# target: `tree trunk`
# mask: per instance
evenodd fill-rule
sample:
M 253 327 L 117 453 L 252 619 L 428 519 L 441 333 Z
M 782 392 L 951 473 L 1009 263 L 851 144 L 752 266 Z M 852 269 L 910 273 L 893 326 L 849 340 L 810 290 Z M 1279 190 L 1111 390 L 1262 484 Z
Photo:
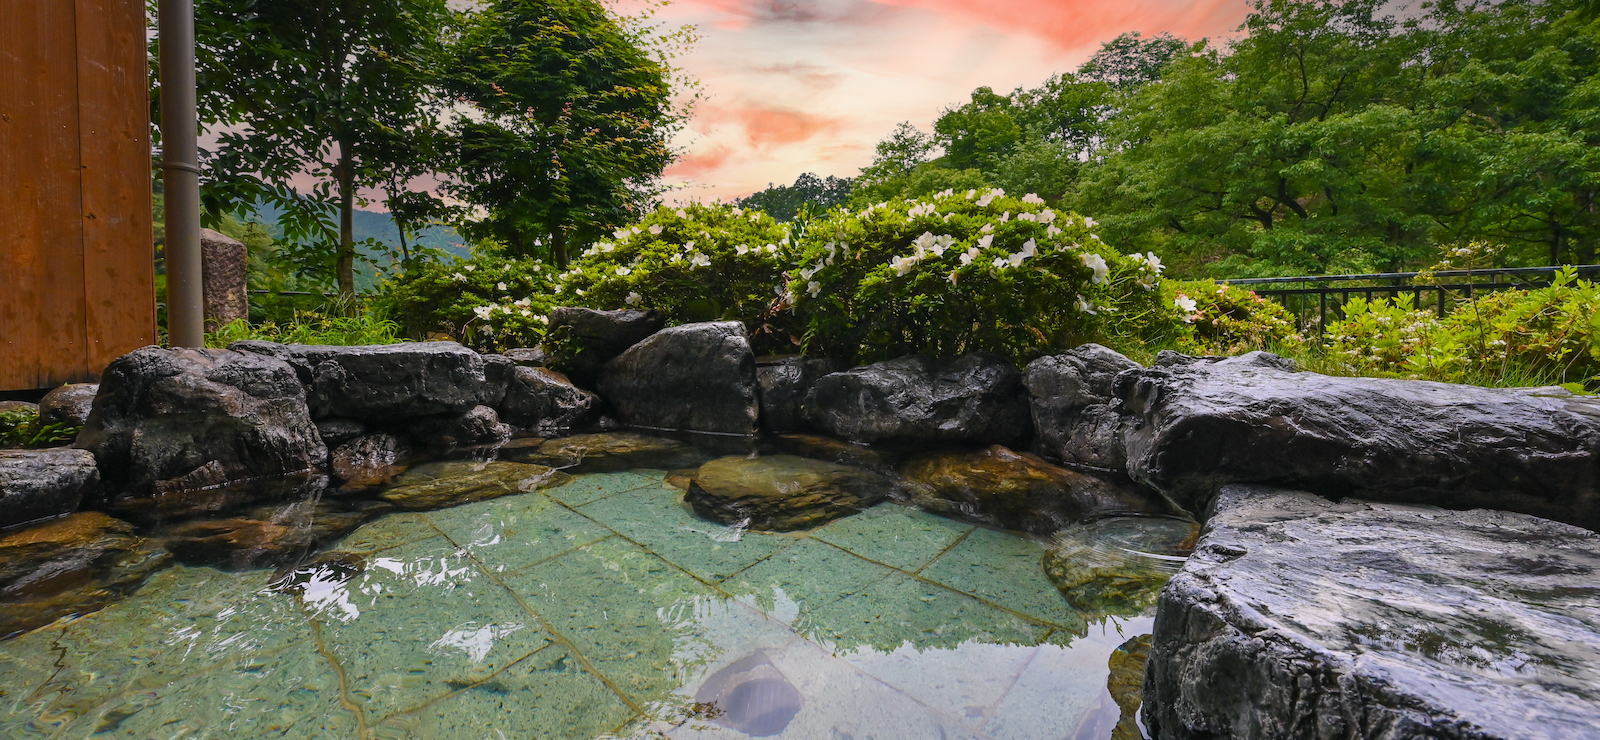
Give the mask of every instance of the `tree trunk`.
M 567 237 L 563 228 L 557 226 L 552 232 L 551 250 L 552 254 L 552 259 L 556 262 L 557 267 L 564 270 L 568 267 L 567 244 Z
M 347 304 L 347 310 L 354 311 L 355 290 L 353 272 L 354 250 L 353 227 L 354 196 L 353 171 L 350 154 L 350 147 L 346 142 L 340 141 L 340 159 L 336 169 L 336 176 L 338 181 L 340 202 L 340 237 L 337 252 L 336 272 L 340 296 Z

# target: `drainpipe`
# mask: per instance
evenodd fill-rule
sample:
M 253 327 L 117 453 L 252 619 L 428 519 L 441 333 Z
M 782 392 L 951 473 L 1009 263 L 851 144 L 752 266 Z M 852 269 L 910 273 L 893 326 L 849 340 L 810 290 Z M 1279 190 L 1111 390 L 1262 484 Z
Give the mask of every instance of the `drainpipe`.
M 162 168 L 164 177 L 165 255 L 169 341 L 172 347 L 204 347 L 204 329 L 198 156 L 193 0 L 159 0 L 158 13 L 159 67 L 161 87 Z

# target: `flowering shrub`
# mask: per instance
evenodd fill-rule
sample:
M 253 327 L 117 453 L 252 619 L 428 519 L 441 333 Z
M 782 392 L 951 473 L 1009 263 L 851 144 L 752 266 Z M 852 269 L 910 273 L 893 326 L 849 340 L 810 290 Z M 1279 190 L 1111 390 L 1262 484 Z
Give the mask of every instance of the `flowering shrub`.
M 488 249 L 469 260 L 436 259 L 418 264 L 380 285 L 373 305 L 400 325 L 406 335 L 415 338 L 449 338 L 483 351 L 532 346 L 542 340 L 553 303 L 551 296 L 555 268 L 536 260 L 505 259 Z
M 697 321 L 742 320 L 759 351 L 793 350 L 797 325 L 793 316 L 775 310 L 794 248 L 787 229 L 762 212 L 725 205 L 692 204 L 681 208 L 661 208 L 633 226 L 615 231 L 614 240 L 596 243 L 587 249 L 568 271 L 555 276 L 557 304 L 606 309 L 629 308 L 654 309 L 663 312 L 669 325 Z
M 1497 292 L 1462 304 L 1441 320 L 1434 313 L 1415 309 L 1411 296 L 1371 301 L 1352 299 L 1345 309 L 1345 319 L 1329 325 L 1328 353 L 1349 371 L 1362 374 L 1386 374 L 1443 381 L 1498 385 L 1592 383 L 1600 372 L 1600 286 L 1578 278 L 1570 268 L 1558 272 L 1549 288 Z
M 889 201 L 855 212 L 841 212 L 810 224 L 796 268 L 792 268 L 783 302 L 806 321 L 805 351 L 864 362 L 918 352 L 948 356 L 987 350 L 1025 360 L 1048 350 L 1125 335 L 1146 336 L 1179 331 L 1178 310 L 1158 290 L 1161 265 L 1155 255 L 1123 255 L 1098 240 L 1093 220 L 1047 208 L 1039 197 L 1010 198 L 999 190 L 946 191 L 923 199 Z
M 1204 280 L 1188 282 L 1168 281 L 1164 287 L 1181 319 L 1190 329 L 1182 343 L 1200 354 L 1235 355 L 1258 349 L 1299 350 L 1305 339 L 1297 333 L 1294 319 L 1287 309 L 1248 290 Z

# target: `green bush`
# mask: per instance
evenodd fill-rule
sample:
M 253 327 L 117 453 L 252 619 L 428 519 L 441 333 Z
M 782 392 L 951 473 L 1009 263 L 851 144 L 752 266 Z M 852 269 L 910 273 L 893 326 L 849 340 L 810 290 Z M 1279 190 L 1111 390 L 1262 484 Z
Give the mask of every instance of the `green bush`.
M 380 284 L 371 305 L 396 322 L 402 335 L 415 339 L 453 339 L 483 352 L 533 346 L 543 340 L 551 308 L 555 305 L 552 296 L 555 268 L 536 259 L 507 259 L 488 246 L 466 261 L 441 256 L 417 263 Z
M 791 315 L 778 310 L 785 272 L 792 264 L 793 246 L 803 226 L 784 227 L 764 213 L 726 205 L 692 204 L 679 209 L 661 208 L 632 226 L 616 231 L 614 240 L 592 244 L 567 271 L 556 276 L 556 304 L 603 309 L 635 308 L 661 310 L 669 325 L 710 320 L 738 320 L 744 323 L 758 352 L 793 351 L 799 324 Z
M 27 410 L 17 410 L 0 413 L 0 449 L 28 449 L 59 446 L 71 444 L 82 427 L 63 423 L 49 424 L 41 424 L 39 415 L 35 412 Z
M 1330 324 L 1327 348 L 1330 357 L 1353 374 L 1382 375 L 1496 386 L 1582 384 L 1594 389 L 1600 368 L 1600 285 L 1578 278 L 1570 267 L 1559 272 L 1549 288 L 1497 292 L 1459 305 L 1444 318 L 1416 308 L 1411 296 L 1369 301 L 1351 299 L 1342 320 Z
M 1197 281 L 1168 281 L 1163 289 L 1190 330 L 1179 344 L 1182 348 L 1195 353 L 1211 355 L 1235 355 L 1259 349 L 1293 352 L 1302 348 L 1305 340 L 1297 331 L 1294 318 L 1287 309 L 1248 290 L 1232 286 L 1220 285 L 1211 280 Z
M 857 212 L 838 213 L 810 225 L 798 266 L 791 269 L 786 301 L 805 319 L 805 351 L 863 362 L 916 353 L 951 356 L 974 351 L 996 352 L 1024 361 L 1047 351 L 1092 341 L 1176 339 L 1184 333 L 1181 317 L 1159 288 L 1160 261 L 1146 255 L 1123 255 L 1098 240 L 1092 220 L 1047 208 L 1038 197 L 1008 198 L 1001 190 L 969 190 L 962 192 L 945 191 L 924 199 L 888 201 Z
M 356 316 L 341 316 L 299 311 L 283 324 L 270 320 L 252 324 L 243 318 L 225 325 L 206 335 L 206 346 L 220 348 L 241 340 L 262 340 L 288 344 L 338 345 L 343 346 L 390 344 L 404 341 L 399 335 L 399 324 L 370 313 L 362 313 Z

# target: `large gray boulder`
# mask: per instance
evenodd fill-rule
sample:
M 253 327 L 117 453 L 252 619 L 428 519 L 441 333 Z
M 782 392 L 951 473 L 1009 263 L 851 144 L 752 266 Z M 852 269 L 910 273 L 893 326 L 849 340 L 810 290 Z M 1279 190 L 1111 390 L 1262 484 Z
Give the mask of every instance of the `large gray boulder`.
M 625 425 L 644 428 L 747 435 L 757 433 L 758 409 L 754 357 L 741 322 L 710 322 L 688 324 L 661 330 L 605 364 L 599 379 L 599 392 L 615 408 Z
M 576 386 L 561 373 L 542 367 L 519 366 L 514 369 L 501 402 L 496 407 L 501 419 L 508 424 L 552 436 L 573 431 L 589 424 L 599 412 L 600 400 L 596 394 Z
M 1122 437 L 1129 418 L 1120 413 L 1120 403 L 1112 396 L 1114 378 L 1122 372 L 1139 369 L 1139 365 L 1121 354 L 1097 344 L 1085 344 L 1063 353 L 1041 357 L 1028 364 L 1023 371 L 1023 383 L 1028 392 L 1035 434 L 1034 450 L 1046 458 L 1063 462 L 1120 470 L 1127 464 Z
M 68 384 L 53 389 L 42 398 L 39 403 L 40 422 L 44 424 L 64 424 L 72 426 L 83 426 L 91 412 L 94 400 L 98 392 L 99 385 L 94 383 Z
M 308 404 L 314 419 L 343 418 L 374 422 L 391 422 L 413 417 L 464 413 L 479 405 L 492 405 L 500 401 L 513 364 L 510 360 L 499 356 L 492 360 L 454 342 L 426 342 L 365 346 L 286 345 L 251 340 L 232 343 L 229 349 L 279 358 L 293 367 L 308 390 Z
M 1574 396 L 1563 389 L 1495 389 L 1421 381 L 1333 377 L 1307 372 L 1290 373 L 1272 366 L 1270 355 L 1132 371 L 1118 376 L 1115 393 L 1135 420 L 1125 434 L 1129 475 L 1164 492 L 1195 512 L 1219 485 L 1235 482 L 1265 483 L 1308 490 L 1336 498 L 1349 496 L 1382 501 L 1431 504 L 1455 509 L 1486 508 L 1519 511 L 1595 529 L 1600 526 L 1600 400 Z
M 1600 536 L 1582 529 L 1520 514 L 1478 510 L 1455 512 L 1423 506 L 1377 504 L 1356 500 L 1334 503 L 1309 493 L 1231 485 L 1220 492 L 1194 555 L 1161 593 L 1144 688 L 1144 721 L 1158 740 L 1320 740 L 1327 738 L 1551 740 L 1594 737 L 1600 724 Z
M 272 483 L 287 476 L 315 476 L 326 461 L 327 452 L 307 407 L 304 387 L 288 363 L 260 354 L 211 349 L 163 349 L 149 346 L 115 359 L 106 369 L 94 410 L 75 445 L 91 452 L 97 461 L 104 489 L 114 501 L 128 501 L 148 515 L 182 515 L 219 510 L 226 495 L 244 501 L 286 494 Z
M 840 362 L 826 358 L 783 357 L 769 360 L 757 359 L 757 374 L 761 427 L 770 434 L 784 434 L 805 431 L 810 428 L 803 415 L 803 402 L 817 379 L 842 369 Z
M 439 450 L 449 450 L 461 447 L 505 444 L 516 430 L 509 425 L 501 422 L 496 411 L 489 406 L 477 406 L 467 412 L 418 418 L 411 421 L 408 426 L 408 432 L 412 442 L 420 448 Z
M 56 448 L 40 450 L 0 450 L 0 528 L 75 511 L 83 499 L 94 492 L 100 480 L 94 457 L 87 451 L 68 448 Z
M 664 324 L 664 316 L 655 310 L 599 310 L 577 307 L 556 307 L 549 316 L 546 360 L 579 383 L 587 385 L 593 381 L 605 363 L 651 335 L 661 330 Z
M 1031 428 L 1028 403 L 1021 386 L 1021 375 L 1014 365 L 1001 357 L 984 354 L 971 354 L 945 360 L 913 355 L 827 375 L 817 380 L 805 402 L 807 416 L 820 430 L 856 442 L 965 442 L 1014 446 L 1028 438 Z

